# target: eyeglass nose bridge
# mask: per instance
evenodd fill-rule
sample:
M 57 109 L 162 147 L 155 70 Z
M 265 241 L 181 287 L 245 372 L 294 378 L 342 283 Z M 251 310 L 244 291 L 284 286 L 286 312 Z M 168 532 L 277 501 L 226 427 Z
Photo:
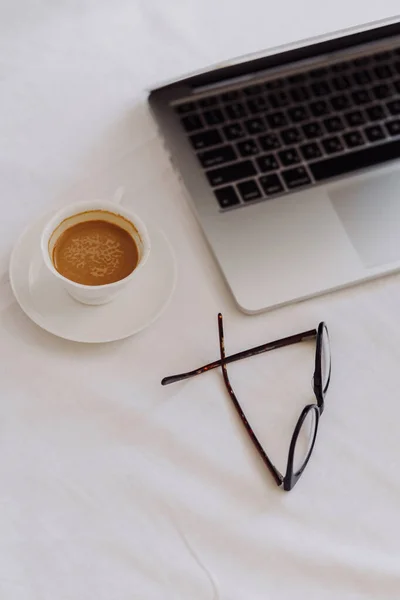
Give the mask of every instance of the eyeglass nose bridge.
M 324 398 L 324 394 L 322 388 L 322 387 L 319 383 L 316 383 L 316 375 L 315 372 L 311 380 L 311 386 L 315 396 L 320 415 L 323 413 L 325 407 Z

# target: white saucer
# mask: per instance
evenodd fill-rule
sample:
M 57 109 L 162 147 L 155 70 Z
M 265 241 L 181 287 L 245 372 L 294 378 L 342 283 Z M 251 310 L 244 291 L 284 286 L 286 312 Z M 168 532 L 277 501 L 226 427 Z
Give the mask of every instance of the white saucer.
M 50 216 L 46 215 L 38 222 L 29 227 L 18 240 L 12 254 L 10 264 L 10 282 L 17 301 L 26 315 L 40 327 L 57 336 L 76 342 L 94 343 L 109 342 L 126 338 L 144 329 L 158 318 L 169 303 L 176 285 L 177 273 L 175 256 L 170 244 L 162 231 L 154 227 L 148 227 L 152 247 L 147 263 L 128 287 L 110 303 L 99 306 L 89 306 L 81 304 L 71 298 L 57 280 L 53 278 L 44 265 L 39 246 L 40 234 Z

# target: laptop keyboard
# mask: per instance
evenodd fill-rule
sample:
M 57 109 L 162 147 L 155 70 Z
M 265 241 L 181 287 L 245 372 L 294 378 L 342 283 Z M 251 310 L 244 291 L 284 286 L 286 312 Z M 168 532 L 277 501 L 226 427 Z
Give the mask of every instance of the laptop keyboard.
M 335 63 L 323 68 L 316 68 L 290 76 L 245 86 L 241 88 L 178 104 L 174 108 L 197 156 L 221 209 L 226 209 L 288 193 L 301 188 L 317 184 L 335 177 L 400 157 L 400 48 L 390 51 L 380 52 L 349 61 Z

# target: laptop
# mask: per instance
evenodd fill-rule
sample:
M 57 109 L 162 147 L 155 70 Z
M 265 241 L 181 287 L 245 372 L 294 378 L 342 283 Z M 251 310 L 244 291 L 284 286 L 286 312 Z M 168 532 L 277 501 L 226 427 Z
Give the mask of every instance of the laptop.
M 247 313 L 256 313 L 400 270 L 400 21 L 390 20 L 307 41 L 193 75 L 154 90 L 150 93 L 149 104 L 174 166 L 211 249 L 240 309 Z

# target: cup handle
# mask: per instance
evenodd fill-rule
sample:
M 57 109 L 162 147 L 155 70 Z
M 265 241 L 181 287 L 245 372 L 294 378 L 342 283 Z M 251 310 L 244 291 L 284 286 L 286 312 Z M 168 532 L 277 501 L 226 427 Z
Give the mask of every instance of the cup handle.
M 113 196 L 112 199 L 112 203 L 119 205 L 122 201 L 124 196 L 125 196 L 125 187 L 123 186 L 119 186 L 115 191 Z

